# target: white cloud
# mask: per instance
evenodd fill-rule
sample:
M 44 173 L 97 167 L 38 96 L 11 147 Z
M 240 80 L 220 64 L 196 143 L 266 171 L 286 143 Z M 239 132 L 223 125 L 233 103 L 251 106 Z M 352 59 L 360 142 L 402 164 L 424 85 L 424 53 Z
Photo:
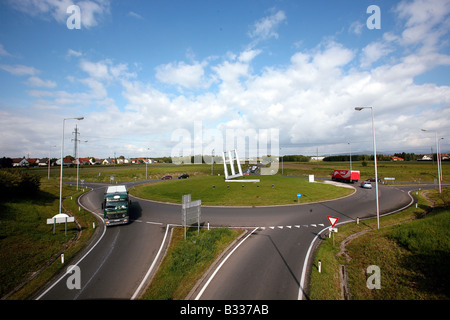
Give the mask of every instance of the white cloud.
M 402 34 L 402 42 L 407 45 L 414 44 L 423 44 L 427 47 L 433 47 L 438 45 L 439 40 L 443 35 L 447 33 L 450 27 L 450 21 L 447 16 L 450 14 L 450 0 L 418 0 L 410 2 L 403 1 L 399 3 L 395 10 L 399 17 L 405 21 L 405 28 Z
M 388 54 L 394 50 L 390 49 L 386 42 L 379 41 L 377 42 L 372 42 L 362 49 L 361 66 L 362 68 L 366 68 L 371 66 L 372 64 Z
M 57 86 L 56 82 L 49 80 L 43 80 L 40 78 L 35 76 L 31 76 L 27 81 L 26 84 L 30 86 L 37 87 L 53 88 Z
M 252 27 L 248 34 L 252 38 L 256 41 L 265 40 L 272 38 L 277 39 L 279 35 L 276 30 L 280 23 L 286 20 L 286 14 L 280 10 L 275 13 L 269 16 L 263 18 L 257 21 Z
M 0 65 L 0 68 L 14 75 L 35 75 L 39 73 L 39 72 L 36 68 L 28 66 L 17 64 L 15 65 Z
M 359 21 L 354 21 L 350 26 L 349 28 L 349 32 L 353 33 L 357 35 L 358 35 L 362 34 L 362 30 L 367 26 L 365 24 Z
M 128 12 L 128 16 L 138 19 L 143 19 L 143 17 L 139 14 L 133 11 L 129 11 L 131 12 Z
M 44 19 L 48 19 L 51 17 L 59 23 L 66 23 L 68 17 L 67 10 L 68 7 L 74 4 L 80 7 L 82 26 L 88 28 L 98 25 L 100 19 L 105 15 L 109 13 L 110 5 L 109 0 L 86 0 L 82 1 L 62 0 L 8 0 L 9 4 L 15 9 L 32 16 L 37 16 Z
M 3 44 L 0 44 L 0 56 L 11 56 L 11 54 L 5 49 L 4 48 Z
M 207 83 L 204 76 L 205 76 L 204 68 L 206 64 L 205 63 L 195 62 L 191 64 L 186 64 L 184 61 L 178 62 L 170 63 L 156 67 L 156 78 L 161 82 L 173 85 L 180 85 L 186 88 L 193 89 L 203 87 L 208 84 Z
M 77 51 L 72 49 L 68 49 L 66 56 L 67 57 L 75 56 L 76 57 L 80 57 L 84 54 L 80 51 Z

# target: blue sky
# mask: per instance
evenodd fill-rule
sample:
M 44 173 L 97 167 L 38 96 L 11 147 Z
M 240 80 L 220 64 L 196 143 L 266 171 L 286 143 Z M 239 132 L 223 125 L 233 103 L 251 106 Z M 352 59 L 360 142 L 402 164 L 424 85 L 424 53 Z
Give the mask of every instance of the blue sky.
M 130 157 L 150 155 L 162 156 L 180 153 L 179 135 L 189 135 L 193 144 L 195 122 L 201 122 L 204 128 L 202 143 L 210 148 L 206 129 L 225 135 L 228 129 L 245 136 L 255 136 L 268 129 L 278 129 L 281 154 L 336 154 L 346 152 L 350 141 L 353 153 L 372 151 L 371 119 L 369 111 L 355 112 L 354 106 L 366 105 L 374 108 L 378 150 L 385 153 L 404 152 L 428 152 L 435 144 L 434 134 L 421 132 L 420 128 L 437 131 L 441 138 L 442 151 L 450 152 L 450 56 L 449 48 L 450 0 L 350 1 L 131 1 L 11 0 L 0 2 L 0 156 L 23 157 L 59 156 L 63 118 L 85 116 L 84 121 L 66 120 L 65 154 L 73 154 L 72 133 L 76 123 L 80 130 L 80 140 L 87 141 L 80 146 L 80 156 L 111 157 L 115 154 Z M 67 8 L 73 4 L 80 6 L 81 29 L 69 29 Z M 372 13 L 365 12 L 371 4 L 380 7 L 381 29 L 368 29 L 366 22 Z M 215 150 L 225 148 L 219 141 Z

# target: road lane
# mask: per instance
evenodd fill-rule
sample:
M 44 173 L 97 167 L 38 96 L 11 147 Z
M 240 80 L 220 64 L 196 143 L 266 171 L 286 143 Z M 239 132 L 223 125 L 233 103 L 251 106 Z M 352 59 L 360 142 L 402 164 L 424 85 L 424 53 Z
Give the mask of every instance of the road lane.
M 240 247 L 218 273 L 205 290 L 201 298 L 207 300 L 238 299 L 249 300 L 256 299 L 281 300 L 297 299 L 300 290 L 304 290 L 304 284 L 300 283 L 307 251 L 310 244 L 320 231 L 329 226 L 327 215 L 338 217 L 340 222 L 353 221 L 358 217 L 363 218 L 376 214 L 374 190 L 358 189 L 353 196 L 344 199 L 300 206 L 286 207 L 280 207 L 281 214 L 277 215 L 279 219 L 275 225 L 269 226 L 253 235 Z M 387 212 L 410 203 L 410 198 L 407 193 L 397 188 L 380 186 L 380 207 L 382 212 Z M 302 297 L 308 298 L 303 292 Z

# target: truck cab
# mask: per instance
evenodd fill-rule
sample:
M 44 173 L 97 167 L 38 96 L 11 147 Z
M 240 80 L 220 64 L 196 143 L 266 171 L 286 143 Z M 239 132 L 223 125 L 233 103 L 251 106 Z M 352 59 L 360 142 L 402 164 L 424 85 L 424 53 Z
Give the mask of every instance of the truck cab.
M 130 203 L 128 191 L 124 185 L 119 185 L 117 186 L 110 186 L 106 191 L 102 205 L 104 216 L 103 216 L 106 226 L 109 226 L 121 224 L 125 224 L 129 222 L 129 207 Z

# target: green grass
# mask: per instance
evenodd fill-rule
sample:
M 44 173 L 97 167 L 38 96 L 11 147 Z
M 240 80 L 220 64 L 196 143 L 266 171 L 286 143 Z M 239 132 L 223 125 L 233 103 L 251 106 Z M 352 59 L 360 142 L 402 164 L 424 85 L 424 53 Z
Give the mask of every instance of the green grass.
M 77 193 L 75 187 L 64 185 L 63 190 L 63 197 L 69 197 L 63 201 L 64 207 L 75 215 L 83 231 L 81 237 L 76 244 L 71 241 L 77 236 L 79 231 L 74 223 L 69 223 L 67 227 L 67 237 L 64 231 L 64 224 L 57 224 L 55 235 L 53 232 L 53 225 L 47 225 L 45 220 L 57 214 L 59 207 L 59 184 L 51 180 L 42 179 L 40 191 L 34 196 L 23 195 L 1 200 L 0 205 L 0 296 L 4 296 L 44 266 L 50 263 L 61 250 L 65 249 L 65 261 L 68 262 L 91 236 L 93 231 L 89 227 L 95 219 L 91 214 L 83 210 L 79 211 L 75 201 L 81 191 Z M 62 267 L 61 263 L 57 260 L 31 282 L 9 298 L 14 299 L 26 299 L 56 272 Z M 69 195 L 73 195 L 72 200 Z
M 419 205 L 417 209 L 413 206 L 399 213 L 381 218 L 381 230 L 376 230 L 376 220 L 368 220 L 357 224 L 348 224 L 340 227 L 338 232 L 335 236 L 335 247 L 333 247 L 331 239 L 325 238 L 316 253 L 312 268 L 309 294 L 311 299 L 340 299 L 339 275 L 339 265 L 346 265 L 349 278 L 349 286 L 352 299 L 359 300 L 421 300 L 450 299 L 450 282 L 447 273 L 450 267 L 450 189 L 444 189 L 443 196 L 438 195 L 438 191 L 423 191 L 418 195 Z M 381 289 L 369 290 L 366 285 L 367 276 L 366 272 L 368 265 L 376 265 L 380 267 L 381 273 Z M 342 257 L 337 255 L 341 241 L 350 235 L 366 229 L 368 232 L 356 238 L 346 246 L 347 254 L 352 258 L 349 262 Z M 436 201 L 436 208 L 429 213 L 430 203 L 428 196 Z M 318 273 L 316 266 L 319 258 L 322 262 L 322 273 Z
M 382 178 L 387 177 L 394 177 L 396 183 L 420 183 L 433 182 L 437 175 L 437 165 L 431 161 L 409 161 L 405 162 L 379 161 L 377 166 L 378 170 L 378 176 Z M 283 170 L 285 175 L 290 176 L 306 176 L 313 173 L 316 177 L 327 178 L 331 178 L 331 172 L 335 169 L 349 169 L 349 162 L 321 162 L 295 163 L 285 162 Z M 362 161 L 353 161 L 351 169 L 360 171 L 362 180 L 372 177 L 374 177 L 374 165 L 373 161 L 367 161 L 368 165 L 366 167 L 362 166 Z M 443 181 L 450 181 L 450 162 L 442 161 Z M 281 164 L 279 171 L 281 174 Z
M 300 203 L 310 202 L 341 197 L 353 193 L 354 189 L 343 188 L 321 183 L 310 183 L 304 179 L 291 178 L 278 176 L 249 176 L 248 180 L 255 177 L 261 180 L 259 183 L 249 182 L 225 182 L 223 177 L 211 176 L 205 176 L 201 177 L 176 180 L 163 181 L 139 186 L 131 188 L 130 192 L 134 195 L 142 198 L 165 202 L 180 203 L 184 194 L 191 194 L 191 200 L 202 199 L 202 205 L 233 206 L 254 206 L 273 205 L 298 204 L 297 193 L 301 193 Z
M 146 300 L 181 300 L 185 298 L 196 283 L 212 263 L 227 246 L 237 237 L 242 233 L 242 230 L 233 230 L 224 228 L 205 230 L 203 228 L 198 236 L 197 232 L 197 228 L 188 229 L 186 240 L 184 240 L 184 228 L 174 228 L 170 247 L 157 273 L 141 299 Z
M 437 165 L 431 161 L 410 161 L 404 162 L 378 161 L 378 173 L 380 177 L 394 177 L 396 182 L 418 183 L 420 178 L 420 182 L 433 182 L 437 174 Z M 139 165 L 127 165 L 107 166 L 103 165 L 87 166 L 80 166 L 79 173 L 79 177 L 87 182 L 110 183 L 112 175 L 115 181 L 124 181 L 145 180 L 146 170 L 146 166 L 141 164 Z M 283 162 L 283 170 L 280 162 L 277 175 L 305 177 L 311 174 L 321 178 L 330 178 L 333 169 L 349 169 L 349 162 L 334 162 L 312 161 L 307 163 Z M 207 164 L 192 164 L 182 165 L 157 163 L 148 165 L 147 168 L 148 179 L 159 179 L 165 175 L 173 175 L 175 178 L 182 173 L 187 173 L 193 176 L 200 176 L 211 175 L 211 166 Z M 362 166 L 362 161 L 352 161 L 352 169 L 361 171 L 361 178 L 366 179 L 374 176 L 374 166 L 373 161 L 367 161 L 367 167 Z M 71 168 L 64 168 L 64 179 L 73 181 L 77 178 L 76 167 Z M 450 181 L 450 161 L 442 161 L 443 181 Z M 47 179 L 47 168 L 30 168 L 29 170 L 40 175 Z M 223 175 L 223 164 L 214 164 L 214 175 L 220 174 Z M 59 177 L 59 167 L 51 167 L 51 177 L 55 179 Z M 243 163 L 242 170 L 247 169 L 248 165 Z

